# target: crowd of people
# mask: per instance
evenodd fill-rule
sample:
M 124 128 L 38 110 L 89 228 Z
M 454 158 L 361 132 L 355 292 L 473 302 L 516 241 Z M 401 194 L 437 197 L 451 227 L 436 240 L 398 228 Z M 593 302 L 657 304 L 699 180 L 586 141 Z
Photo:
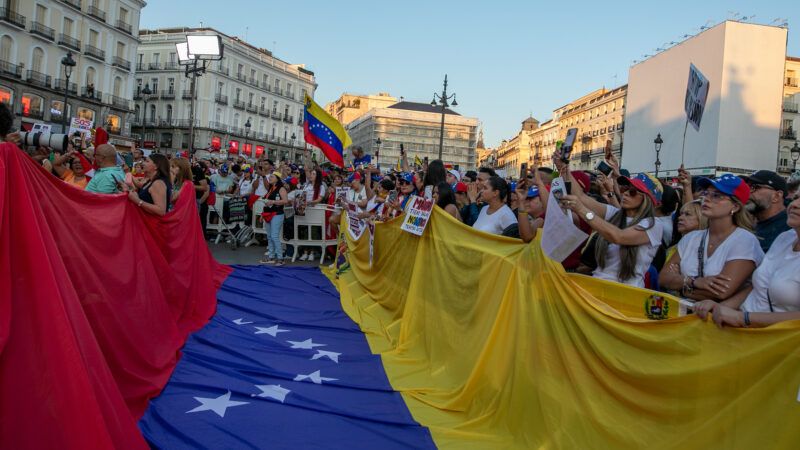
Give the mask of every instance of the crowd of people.
M 655 179 L 651 174 L 629 174 L 610 153 L 606 155 L 605 171 L 574 171 L 556 153 L 552 167 L 530 167 L 516 180 L 504 179 L 488 166 L 462 172 L 437 160 L 411 166 L 404 152 L 399 168 L 384 173 L 360 147 L 353 147 L 347 168 L 323 167 L 305 153 L 303 164 L 259 158 L 251 161 L 239 156 L 220 161 L 170 157 L 135 149 L 129 157 L 122 157 L 109 143 L 93 147 L 77 135 L 61 155 L 46 148 L 26 149 L 47 171 L 74 187 L 100 194 L 125 193 L 131 202 L 148 214 L 166 215 L 182 193 L 193 191 L 204 231 L 208 222 L 221 220 L 208 212 L 218 195 L 247 198 L 247 223 L 255 222 L 264 229 L 267 249 L 261 264 L 283 265 L 288 253 L 284 241 L 293 236 L 292 218 L 313 207 L 325 209 L 324 239 L 336 238 L 342 212 L 349 206 L 361 219 L 383 221 L 400 216 L 413 196 L 428 196 L 453 219 L 477 230 L 531 242 L 544 227 L 549 202 L 555 200 L 589 238 L 561 263 L 566 270 L 620 283 L 667 292 L 695 301 L 693 311 L 701 317 L 712 316 L 716 324 L 737 327 L 764 326 L 783 320 L 800 319 L 800 177 L 796 174 L 787 179 L 770 170 L 760 170 L 747 177 L 725 174 L 717 178 L 696 178 L 681 168 L 676 179 Z M 560 177 L 570 189 L 556 198 L 550 194 L 554 178 Z M 320 256 L 313 249 L 300 247 L 300 260 L 313 260 Z M 0 131 L 5 140 L 18 142 L 18 135 L 8 133 L 8 127 Z M 260 199 L 263 206 L 259 211 L 252 209 Z M 0 128 L 6 122 L 0 110 Z

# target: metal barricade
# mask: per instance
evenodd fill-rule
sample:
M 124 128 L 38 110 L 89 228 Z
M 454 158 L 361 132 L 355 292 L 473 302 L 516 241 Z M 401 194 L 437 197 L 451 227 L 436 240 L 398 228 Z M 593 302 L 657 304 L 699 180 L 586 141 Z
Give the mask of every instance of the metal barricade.
M 288 246 L 292 246 L 294 250 L 293 253 L 292 262 L 296 261 L 299 251 L 299 247 L 319 247 L 321 251 L 320 264 L 324 261 L 326 247 L 337 245 L 337 239 L 325 239 L 326 225 L 325 215 L 326 211 L 333 211 L 333 207 L 326 205 L 317 205 L 315 206 L 308 206 L 305 210 L 305 216 L 293 215 L 293 238 L 287 241 L 281 233 L 281 242 Z M 319 239 L 312 239 L 315 234 L 322 237 Z M 304 236 L 301 240 L 301 235 L 300 230 L 304 230 Z

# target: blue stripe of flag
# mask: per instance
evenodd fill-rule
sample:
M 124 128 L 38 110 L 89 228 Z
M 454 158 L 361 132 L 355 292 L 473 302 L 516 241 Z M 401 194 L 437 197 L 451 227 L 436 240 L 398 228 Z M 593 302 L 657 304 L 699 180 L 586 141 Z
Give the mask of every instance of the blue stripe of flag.
M 308 124 L 309 131 L 340 154 L 343 154 L 343 144 L 337 135 L 326 125 L 311 114 L 305 108 L 304 117 Z
M 154 447 L 167 449 L 224 448 L 346 448 L 350 449 L 435 448 L 428 429 L 419 425 L 410 414 L 401 396 L 391 388 L 379 356 L 372 354 L 362 332 L 342 310 L 337 292 L 326 277 L 314 268 L 237 267 L 218 292 L 218 311 L 208 325 L 190 337 L 183 350 L 183 356 L 162 394 L 153 401 L 139 424 L 144 436 Z

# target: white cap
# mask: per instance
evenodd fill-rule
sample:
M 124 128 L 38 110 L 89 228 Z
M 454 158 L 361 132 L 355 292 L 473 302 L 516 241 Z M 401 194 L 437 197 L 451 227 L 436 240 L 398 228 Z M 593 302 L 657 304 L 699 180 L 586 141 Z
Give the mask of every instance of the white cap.
M 456 177 L 457 181 L 461 181 L 461 175 L 458 170 L 452 169 L 450 171 L 449 169 L 449 173 Z

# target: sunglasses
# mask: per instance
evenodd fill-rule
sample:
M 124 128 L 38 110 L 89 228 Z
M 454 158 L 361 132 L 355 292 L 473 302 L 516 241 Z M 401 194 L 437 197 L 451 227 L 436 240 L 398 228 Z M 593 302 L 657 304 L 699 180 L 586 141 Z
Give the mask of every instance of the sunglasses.
M 723 199 L 730 198 L 729 196 L 720 192 L 716 191 L 711 191 L 705 190 L 700 192 L 700 197 L 704 200 L 709 200 L 715 202 Z
M 619 188 L 621 194 L 623 194 L 627 193 L 631 196 L 635 196 L 640 193 L 634 186 L 630 185 L 620 185 Z
M 400 180 L 399 179 L 398 184 L 403 185 L 407 185 L 411 184 L 411 183 L 405 180 Z

